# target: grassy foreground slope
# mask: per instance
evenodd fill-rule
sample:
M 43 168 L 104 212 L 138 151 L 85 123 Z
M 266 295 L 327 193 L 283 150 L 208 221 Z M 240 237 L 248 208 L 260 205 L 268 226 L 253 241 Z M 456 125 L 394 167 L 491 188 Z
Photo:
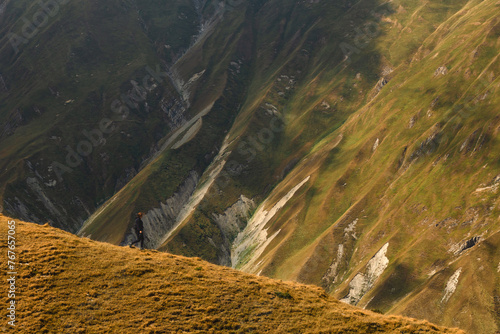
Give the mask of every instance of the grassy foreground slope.
M 463 333 L 459 330 L 438 327 L 426 322 L 394 316 L 384 316 L 356 308 L 340 302 L 327 295 L 321 288 L 264 278 L 213 265 L 196 258 L 188 258 L 157 252 L 125 248 L 81 238 L 51 227 L 16 221 L 18 265 L 17 289 L 17 329 L 19 333 L 155 333 L 178 332 L 200 333 L 221 332 L 229 333 L 248 332 L 313 333 L 323 332 L 344 333 Z M 7 217 L 0 216 L 1 226 L 0 230 L 2 253 L 6 253 Z

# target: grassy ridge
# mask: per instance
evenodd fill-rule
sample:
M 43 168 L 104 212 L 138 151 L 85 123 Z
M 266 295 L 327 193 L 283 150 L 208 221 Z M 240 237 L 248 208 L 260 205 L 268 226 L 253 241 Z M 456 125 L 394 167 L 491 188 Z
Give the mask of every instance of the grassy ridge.
M 189 258 L 151 251 L 141 251 L 83 239 L 54 228 L 16 221 L 18 276 L 16 281 L 17 321 L 16 333 L 153 333 L 176 332 L 203 333 L 319 333 L 463 333 L 455 329 L 448 329 L 412 319 L 393 316 L 384 316 L 349 306 L 330 297 L 320 288 L 255 276 L 213 265 L 196 258 Z M 1 249 L 6 251 L 7 218 L 0 215 Z

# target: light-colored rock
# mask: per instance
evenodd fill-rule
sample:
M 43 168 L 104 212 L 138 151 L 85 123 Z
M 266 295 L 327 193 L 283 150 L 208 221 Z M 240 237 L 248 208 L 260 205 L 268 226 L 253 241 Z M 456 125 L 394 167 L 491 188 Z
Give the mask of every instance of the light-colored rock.
M 434 76 L 442 75 L 446 75 L 448 72 L 448 70 L 446 66 L 442 66 L 438 68 L 437 68 L 434 74 Z
M 475 191 L 476 193 L 487 192 L 491 192 L 493 193 L 497 191 L 500 185 L 500 174 L 493 179 L 493 181 L 487 186 L 481 187 L 476 189 Z
M 167 149 L 170 149 L 176 143 L 179 136 L 195 124 L 199 119 L 208 114 L 213 107 L 214 103 L 210 103 L 206 108 L 201 111 L 195 116 L 188 121 L 187 121 L 180 127 L 174 130 L 168 139 L 163 143 L 161 147 L 150 159 L 151 161 L 155 159 L 163 152 Z
M 361 299 L 374 285 L 376 281 L 387 267 L 389 263 L 386 253 L 389 245 L 387 242 L 367 264 L 365 273 L 359 273 L 353 278 L 349 284 L 350 289 L 348 295 L 340 301 L 353 305 L 357 305 Z
M 450 278 L 447 283 L 444 291 L 444 295 L 442 299 L 441 298 L 441 303 L 445 303 L 448 301 L 455 291 L 458 284 L 458 282 L 460 275 L 462 271 L 462 268 L 459 268 Z
M 326 109 L 330 109 L 331 107 L 329 103 L 325 101 L 322 101 L 321 106 Z
M 28 177 L 26 181 L 28 187 L 32 190 L 34 194 L 36 194 L 37 198 L 45 207 L 50 213 L 56 216 L 60 217 L 64 217 L 61 213 L 50 200 L 48 196 L 46 195 L 37 179 L 32 177 Z
M 343 244 L 339 244 L 338 247 L 336 260 L 331 264 L 326 273 L 322 278 L 323 282 L 326 284 L 331 284 L 336 282 L 337 280 L 338 272 L 338 268 L 344 254 L 344 248 Z
M 224 241 L 222 245 L 213 245 L 216 247 L 220 247 L 223 255 L 219 260 L 219 265 L 231 266 L 231 248 L 232 242 L 245 227 L 250 217 L 250 213 L 255 208 L 255 202 L 243 195 L 241 195 L 238 201 L 226 209 L 223 214 L 213 214 L 214 220 L 223 234 Z
M 346 240 L 349 236 L 350 235 L 353 239 L 357 239 L 355 232 L 355 228 L 357 223 L 358 223 L 358 218 L 357 218 L 347 226 L 344 230 L 344 237 Z
M 282 209 L 293 196 L 310 178 L 309 176 L 294 187 L 268 211 L 264 209 L 268 204 L 266 200 L 261 204 L 248 223 L 246 227 L 237 237 L 233 244 L 231 259 L 232 267 L 237 268 L 249 272 L 258 272 L 256 262 L 262 254 L 271 241 L 279 234 L 280 230 L 269 236 L 265 225 L 272 219 L 277 212 Z
M 159 239 L 158 247 L 165 243 L 178 229 L 182 227 L 185 221 L 194 211 L 198 205 L 203 199 L 212 185 L 223 169 L 226 163 L 226 159 L 231 152 L 226 150 L 228 145 L 228 138 L 226 137 L 222 146 L 218 154 L 207 169 L 200 179 L 200 181 L 197 188 L 186 203 L 179 212 L 171 229 Z
M 191 196 L 195 190 L 199 180 L 197 172 L 191 171 L 186 179 L 179 187 L 175 193 L 163 203 L 160 203 L 160 207 L 151 209 L 144 215 L 143 220 L 145 226 L 148 248 L 156 248 L 160 246 L 161 238 L 172 229 L 181 210 L 188 202 Z M 126 237 L 124 242 L 129 243 L 134 236 L 130 235 Z
M 251 199 L 247 198 L 243 195 L 241 195 L 238 201 L 228 208 L 227 208 L 223 214 L 219 215 L 214 213 L 213 216 L 215 221 L 223 233 L 227 238 L 232 239 L 236 238 L 239 233 L 245 228 L 247 222 L 250 217 L 250 211 L 255 207 L 255 203 Z
M 474 246 L 481 241 L 481 236 L 476 236 L 471 238 L 470 238 L 454 245 L 450 247 L 449 252 L 455 254 L 453 255 L 458 255 L 464 251 Z
M 175 143 L 172 147 L 172 149 L 177 149 L 179 148 L 188 142 L 195 137 L 195 136 L 201 128 L 202 126 L 202 118 L 199 118 L 189 129 L 180 140 Z

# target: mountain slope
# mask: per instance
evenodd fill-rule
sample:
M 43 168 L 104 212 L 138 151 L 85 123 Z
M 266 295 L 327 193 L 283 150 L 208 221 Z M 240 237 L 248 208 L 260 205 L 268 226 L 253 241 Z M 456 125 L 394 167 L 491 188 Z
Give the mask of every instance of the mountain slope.
M 373 99 L 351 117 L 345 125 L 318 143 L 268 198 L 256 212 L 275 215 L 272 219 L 253 216 L 235 251 L 241 254 L 233 264 L 248 272 L 322 285 L 340 299 L 369 308 L 418 316 L 452 326 L 458 326 L 475 333 L 495 333 L 498 329 L 498 264 L 500 263 L 497 174 L 498 175 L 498 4 L 493 1 L 456 3 L 464 8 L 449 16 L 431 35 L 415 35 L 438 12 L 435 4 L 428 2 L 413 13 L 418 20 L 411 20 L 408 26 L 397 27 L 408 12 L 410 4 L 401 3 L 400 11 L 386 19 L 390 28 L 375 43 L 385 54 L 385 66 L 391 70 L 380 74 L 385 78 L 370 92 L 364 95 Z M 399 63 L 401 55 L 392 51 L 409 51 L 403 41 L 410 36 L 423 38 L 407 61 Z M 296 186 L 303 185 L 279 212 L 273 213 L 275 206 Z M 355 91 L 357 83 L 350 84 Z
M 151 251 L 124 248 L 80 238 L 55 228 L 16 221 L 16 232 L 19 242 L 16 248 L 18 256 L 18 277 L 16 281 L 17 301 L 17 333 L 138 333 L 154 333 L 183 331 L 193 333 L 223 332 L 227 333 L 254 332 L 308 333 L 325 332 L 380 333 L 463 333 L 458 330 L 439 327 L 426 322 L 394 316 L 385 316 L 346 305 L 328 296 L 320 288 L 288 282 L 282 282 L 243 273 L 228 268 L 215 266 L 196 258 L 189 258 Z M 2 241 L 1 248 L 6 251 L 7 217 L 0 216 Z
M 0 143 L 0 194 L 6 212 L 25 219 L 54 225 L 93 239 L 123 245 L 131 240 L 134 212 L 144 211 L 147 247 L 202 259 L 251 273 L 323 286 L 328 293 L 349 303 L 389 313 L 414 316 L 477 333 L 496 333 L 499 329 L 499 174 L 499 26 L 500 6 L 496 0 L 424 1 L 397 0 L 391 1 L 201 1 L 144 2 L 98 0 L 95 9 L 73 2 L 15 54 L 6 36 L 0 49 L 0 121 L 4 130 Z M 67 146 L 75 150 L 86 136 L 82 132 L 111 117 L 119 127 L 59 180 L 53 162 L 65 162 Z M 0 17 L 2 32 L 20 31 L 23 14 L 37 9 L 24 2 L 7 1 Z M 71 49 L 57 57 L 32 57 L 45 44 Z M 150 75 L 145 99 L 140 83 Z M 95 68 L 93 55 L 106 66 Z M 62 93 L 66 87 L 79 98 Z M 50 59 L 53 72 L 43 66 Z M 36 68 L 45 68 L 37 78 Z
M 50 220 L 54 225 L 76 233 L 83 222 L 96 208 L 120 189 L 141 169 L 141 164 L 158 150 L 158 142 L 186 121 L 188 105 L 177 82 L 166 73 L 164 64 L 175 62 L 200 34 L 203 19 L 192 1 L 170 1 L 167 7 L 156 2 L 140 3 L 133 1 L 97 1 L 91 4 L 76 2 L 66 2 L 44 15 L 46 11 L 38 2 L 2 0 L 0 54 L 0 74 L 2 85 L 0 92 L 0 117 L 1 187 L 3 207 L 7 211 L 39 223 Z M 29 23 L 39 22 L 35 18 L 45 19 L 29 34 Z M 196 114 L 199 106 L 193 105 L 190 111 Z

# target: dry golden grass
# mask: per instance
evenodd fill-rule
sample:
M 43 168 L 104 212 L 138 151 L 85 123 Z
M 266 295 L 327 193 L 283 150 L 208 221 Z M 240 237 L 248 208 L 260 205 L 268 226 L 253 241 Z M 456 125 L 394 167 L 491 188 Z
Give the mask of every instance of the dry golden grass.
M 442 328 L 423 321 L 393 316 L 385 316 L 352 307 L 335 300 L 318 287 L 279 281 L 247 274 L 227 268 L 213 265 L 196 258 L 189 258 L 148 250 L 131 249 L 81 238 L 55 228 L 16 221 L 17 280 L 16 284 L 17 312 L 17 333 L 262 333 L 266 332 L 281 333 L 464 333 L 458 330 Z M 6 257 L 7 217 L 0 216 L 1 253 Z M 0 328 L 7 329 L 7 321 L 4 316 Z M 2 288 L 7 291 L 6 280 L 2 279 Z M 3 292 L 5 304 L 7 299 Z

